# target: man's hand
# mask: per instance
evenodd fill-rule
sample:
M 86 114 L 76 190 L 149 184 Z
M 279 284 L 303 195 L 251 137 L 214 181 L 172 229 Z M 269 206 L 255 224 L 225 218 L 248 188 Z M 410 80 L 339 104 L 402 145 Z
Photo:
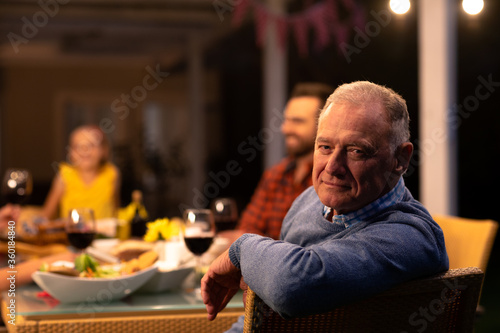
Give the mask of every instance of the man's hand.
M 208 271 L 203 278 L 201 282 L 201 292 L 203 301 L 206 305 L 209 320 L 214 320 L 219 312 L 223 310 L 227 304 L 235 294 L 239 290 L 240 286 L 245 287 L 240 270 L 233 265 L 229 259 L 228 250 L 226 250 L 211 264 Z

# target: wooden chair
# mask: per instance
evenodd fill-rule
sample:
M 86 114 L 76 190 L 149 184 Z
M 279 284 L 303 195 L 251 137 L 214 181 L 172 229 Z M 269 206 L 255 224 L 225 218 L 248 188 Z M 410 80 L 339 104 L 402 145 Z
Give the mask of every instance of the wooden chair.
M 478 267 L 486 274 L 487 265 L 498 228 L 498 222 L 491 220 L 480 220 L 441 215 L 433 215 L 434 220 L 439 224 L 443 231 L 450 265 L 450 269 L 468 267 Z
M 298 318 L 284 319 L 270 308 L 253 291 L 248 290 L 247 294 L 245 312 L 244 332 L 351 332 L 355 333 L 364 332 L 472 332 L 476 307 L 484 275 L 480 269 L 475 267 L 453 269 L 435 276 L 407 282 L 364 300 L 336 308 L 330 312 Z

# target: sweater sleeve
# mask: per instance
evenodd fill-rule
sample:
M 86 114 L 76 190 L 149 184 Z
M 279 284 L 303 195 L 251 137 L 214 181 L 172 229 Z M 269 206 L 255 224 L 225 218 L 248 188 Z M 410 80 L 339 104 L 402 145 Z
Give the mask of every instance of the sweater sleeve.
M 285 318 L 328 311 L 340 305 L 366 297 L 389 288 L 399 283 L 422 276 L 432 274 L 447 269 L 447 258 L 443 260 L 443 254 L 432 230 L 405 223 L 380 222 L 369 224 L 345 237 L 328 239 L 320 243 L 305 247 L 281 241 L 276 241 L 256 235 L 245 235 L 231 246 L 231 260 L 240 267 L 245 281 L 268 305 Z

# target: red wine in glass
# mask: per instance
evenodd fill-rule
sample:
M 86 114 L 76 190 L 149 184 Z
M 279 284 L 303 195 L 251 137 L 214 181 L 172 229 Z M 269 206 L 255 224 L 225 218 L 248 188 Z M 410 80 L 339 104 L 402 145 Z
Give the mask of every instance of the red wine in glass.
M 94 215 L 93 210 L 88 208 L 78 208 L 70 210 L 69 217 L 67 218 L 65 228 L 68 240 L 72 246 L 81 251 L 87 248 L 91 244 L 95 237 L 96 233 L 96 229 Z
M 210 247 L 213 241 L 213 236 L 211 237 L 184 237 L 184 240 L 186 245 L 189 250 L 189 251 L 198 256 L 200 256 L 207 251 Z
M 231 198 L 217 198 L 212 202 L 211 209 L 213 213 L 215 221 L 216 231 L 218 232 L 230 230 L 234 230 L 238 223 L 238 212 L 237 205 L 235 200 Z
M 215 228 L 214 217 L 212 211 L 208 209 L 194 209 L 186 209 L 183 215 L 184 225 L 183 232 L 183 236 L 186 246 L 196 257 L 196 274 L 194 291 L 195 295 L 198 299 L 201 299 L 201 291 L 200 286 L 202 274 L 201 259 L 201 255 L 209 249 L 215 235 Z
M 9 168 L 5 173 L 4 178 L 2 184 L 2 195 L 7 203 L 16 204 L 22 204 L 26 202 L 32 192 L 32 179 L 31 175 L 29 171 L 25 169 L 21 169 Z
M 7 203 L 17 204 L 19 205 L 25 203 L 27 199 L 27 195 L 25 194 L 20 194 L 16 192 L 11 191 L 7 193 L 4 196 Z
M 72 246 L 79 250 L 83 250 L 89 246 L 91 244 L 95 237 L 96 233 L 94 232 L 67 232 L 68 241 L 69 241 Z
M 238 219 L 231 218 L 217 217 L 215 220 L 215 224 L 217 232 L 220 232 L 230 230 L 234 230 L 236 227 L 238 223 Z

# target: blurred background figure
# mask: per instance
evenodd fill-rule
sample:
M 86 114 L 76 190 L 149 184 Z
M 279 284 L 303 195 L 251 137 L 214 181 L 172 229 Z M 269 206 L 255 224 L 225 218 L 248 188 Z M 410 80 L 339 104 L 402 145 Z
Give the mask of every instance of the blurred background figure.
M 242 213 L 237 230 L 232 232 L 222 233 L 220 235 L 231 239 L 244 233 L 255 233 L 275 239 L 279 239 L 282 221 L 295 198 L 312 184 L 311 174 L 312 170 L 314 144 L 317 125 L 317 117 L 327 98 L 334 91 L 333 87 L 322 83 L 311 82 L 297 84 L 292 91 L 291 96 L 284 110 L 284 119 L 281 130 L 285 138 L 287 156 L 277 164 L 265 171 L 252 197 L 250 202 Z
M 109 160 L 110 150 L 109 143 L 104 133 L 97 125 L 85 125 L 75 129 L 71 134 L 69 140 L 69 163 L 61 162 L 59 166 L 59 171 L 55 177 L 43 207 L 43 213 L 47 218 L 66 217 L 71 208 L 80 207 L 93 208 L 96 219 L 115 217 L 119 206 L 120 184 L 120 172 Z
M 0 230 L 4 230 L 8 225 L 9 220 L 10 221 L 17 221 L 20 214 L 20 206 L 18 205 L 8 204 L 0 208 Z
M 39 269 L 39 268 L 43 262 L 50 263 L 60 260 L 73 260 L 75 255 L 67 251 L 62 251 L 59 253 L 55 253 L 49 256 L 26 261 L 18 264 L 17 266 L 16 283 L 16 287 L 19 287 L 25 284 L 32 282 L 31 275 L 34 272 Z M 21 209 L 19 205 L 7 204 L 0 208 L 0 230 L 5 231 L 9 226 L 9 221 L 13 221 L 17 222 L 21 213 Z M 4 291 L 9 289 L 10 281 L 5 278 L 0 281 L 0 291 Z M 7 266 L 3 268 L 4 264 L 2 261 L 2 268 L 0 268 L 0 275 L 3 277 L 7 277 L 9 273 L 12 269 Z M 15 227 L 16 223 L 10 225 Z

